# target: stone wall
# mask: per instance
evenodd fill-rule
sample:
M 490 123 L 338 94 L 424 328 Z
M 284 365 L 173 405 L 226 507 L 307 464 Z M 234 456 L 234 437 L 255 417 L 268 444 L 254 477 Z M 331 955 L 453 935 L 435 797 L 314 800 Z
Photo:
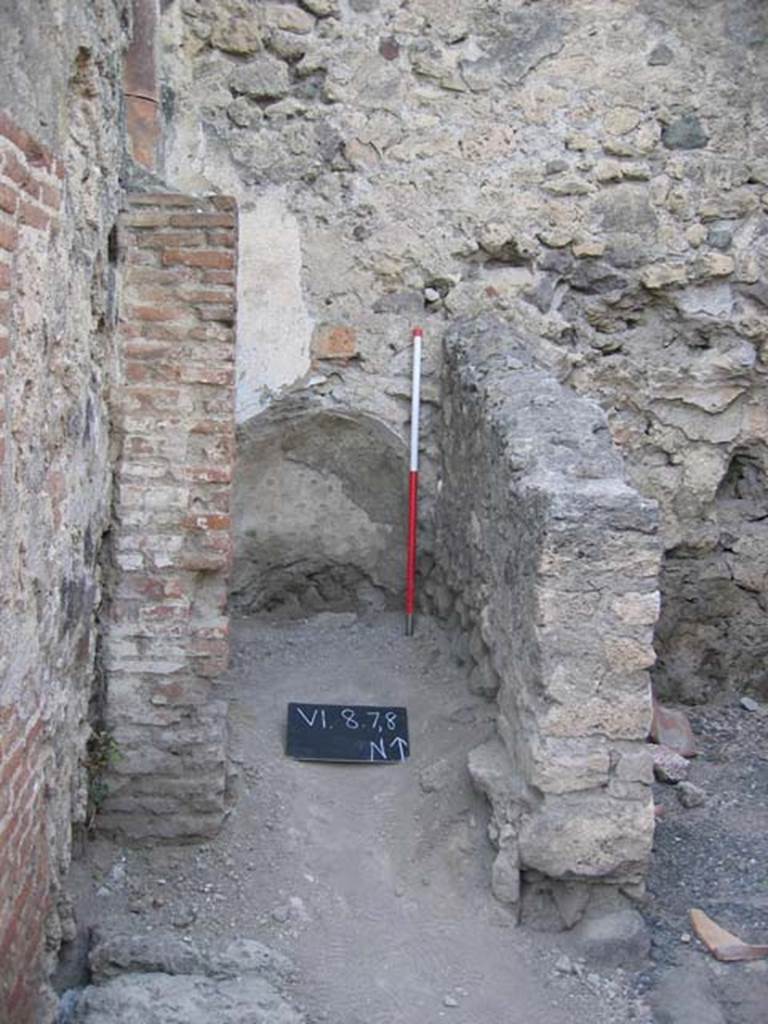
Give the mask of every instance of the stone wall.
M 111 542 L 112 578 L 106 624 L 107 723 L 121 755 L 111 772 L 109 793 L 100 816 L 100 827 L 136 838 L 166 839 L 213 835 L 225 811 L 225 701 L 216 698 L 214 678 L 225 670 L 228 658 L 227 578 L 231 557 L 230 489 L 234 454 L 234 352 L 236 209 L 227 198 L 196 199 L 176 194 L 131 194 L 120 220 L 121 281 L 120 364 L 113 399 L 116 482 Z
M 620 455 L 612 444 L 604 414 L 596 403 L 576 396 L 530 359 L 530 341 L 493 316 L 460 322 L 447 334 L 443 408 L 443 486 L 439 500 L 436 560 L 443 582 L 429 581 L 433 598 L 455 628 L 466 632 L 472 689 L 498 701 L 498 739 L 470 754 L 470 772 L 493 805 L 491 835 L 499 851 L 492 872 L 496 896 L 514 903 L 519 895 L 519 871 L 535 871 L 554 879 L 634 885 L 643 881 L 653 833 L 652 765 L 644 746 L 651 713 L 649 667 L 654 663 L 653 630 L 659 608 L 657 581 L 659 554 L 656 508 L 625 483 Z
M 762 481 L 766 463 L 765 374 L 768 159 L 768 12 L 762 0 L 572 2 L 503 0 L 304 0 L 300 3 L 178 0 L 165 6 L 162 27 L 168 176 L 186 191 L 219 188 L 237 195 L 244 213 L 241 286 L 255 311 L 240 328 L 239 415 L 245 421 L 284 389 L 308 389 L 342 410 L 371 413 L 402 434 L 406 424 L 410 327 L 421 321 L 426 330 L 423 486 L 427 544 L 439 436 L 433 431 L 440 338 L 453 318 L 492 312 L 523 330 L 538 357 L 571 387 L 600 400 L 637 488 L 660 503 L 665 562 L 657 680 L 663 691 L 692 698 L 722 687 L 764 687 L 766 572 Z M 342 366 L 312 361 L 312 347 L 343 333 L 356 356 Z M 746 458 L 752 468 L 749 500 L 717 501 Z
M 0 571 L 5 584 L 0 606 L 0 1020 L 28 1024 L 50 1009 L 48 992 L 40 989 L 63 935 L 70 934 L 71 918 L 62 886 L 70 861 L 73 823 L 84 823 L 88 798 L 86 754 L 96 643 L 95 615 L 100 601 L 99 549 L 108 521 L 110 486 L 105 395 L 114 361 L 110 335 L 114 312 L 114 287 L 108 240 L 116 215 L 120 155 L 118 85 L 125 11 L 123 2 L 66 3 L 44 0 L 31 15 L 27 4 L 3 5 L 0 16 L 4 53 L 0 76 L 0 509 L 2 516 Z

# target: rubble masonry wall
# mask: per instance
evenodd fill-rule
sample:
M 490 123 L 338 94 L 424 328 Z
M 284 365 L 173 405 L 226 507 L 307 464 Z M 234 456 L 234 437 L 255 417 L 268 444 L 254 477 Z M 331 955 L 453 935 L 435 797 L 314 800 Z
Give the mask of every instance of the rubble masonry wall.
M 519 893 L 519 871 L 536 871 L 553 879 L 634 884 L 643 882 L 653 835 L 652 767 L 645 745 L 651 714 L 649 668 L 654 663 L 653 632 L 659 605 L 657 585 L 660 552 L 655 505 L 625 483 L 622 462 L 599 406 L 564 388 L 531 358 L 528 341 L 495 316 L 456 324 L 447 335 L 444 379 L 442 490 L 438 501 L 436 558 L 445 582 L 431 584 L 432 597 L 455 629 L 467 632 L 471 689 L 497 701 L 500 738 L 470 753 L 470 774 L 493 804 L 492 837 L 498 849 L 492 881 L 498 897 L 515 903 Z
M 5 583 L 0 601 L 0 1020 L 28 1024 L 51 1011 L 50 994 L 44 984 L 62 937 L 72 937 L 72 916 L 62 886 L 70 861 L 74 826 L 84 826 L 90 800 L 86 752 L 97 642 L 95 620 L 101 598 L 100 549 L 109 518 L 110 486 L 107 398 L 113 367 L 114 272 L 107 242 L 116 216 L 120 155 L 118 82 L 127 11 L 123 2 L 67 3 L 45 0 L 31 17 L 26 4 L 3 5 L 0 20 L 5 55 L 0 70 L 0 539 L 0 575 Z

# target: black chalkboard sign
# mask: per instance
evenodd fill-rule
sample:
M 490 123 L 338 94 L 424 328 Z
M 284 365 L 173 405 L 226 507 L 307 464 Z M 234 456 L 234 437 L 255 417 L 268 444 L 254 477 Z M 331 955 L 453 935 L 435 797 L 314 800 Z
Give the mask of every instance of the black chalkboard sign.
M 301 760 L 317 760 L 338 762 L 393 763 L 404 761 L 410 755 L 406 708 L 300 703 L 288 703 L 286 751 L 288 755 Z

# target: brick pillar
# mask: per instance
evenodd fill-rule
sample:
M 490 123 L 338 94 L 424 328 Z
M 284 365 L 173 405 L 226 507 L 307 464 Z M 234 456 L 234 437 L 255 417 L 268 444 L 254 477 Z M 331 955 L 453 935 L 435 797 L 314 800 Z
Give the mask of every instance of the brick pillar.
M 176 838 L 209 835 L 217 830 L 225 808 L 225 703 L 215 697 L 215 677 L 226 668 L 228 656 L 227 578 L 231 559 L 230 489 L 234 454 L 234 353 L 236 217 L 234 201 L 220 197 L 197 199 L 172 194 L 137 194 L 130 197 L 120 225 L 123 266 L 120 332 L 121 378 L 114 397 L 115 430 L 119 445 L 113 532 L 114 573 L 105 639 L 108 722 L 120 751 L 100 821 L 102 827 L 134 837 Z

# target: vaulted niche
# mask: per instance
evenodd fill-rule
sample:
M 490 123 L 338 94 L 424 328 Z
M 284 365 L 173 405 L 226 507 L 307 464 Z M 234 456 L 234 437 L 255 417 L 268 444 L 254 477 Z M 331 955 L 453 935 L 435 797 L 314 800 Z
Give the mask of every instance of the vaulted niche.
M 274 613 L 293 618 L 324 610 L 341 611 L 395 606 L 403 578 L 406 459 L 404 445 L 389 429 L 372 417 L 280 403 L 240 427 L 234 501 L 235 555 L 232 586 L 232 608 L 241 614 Z

